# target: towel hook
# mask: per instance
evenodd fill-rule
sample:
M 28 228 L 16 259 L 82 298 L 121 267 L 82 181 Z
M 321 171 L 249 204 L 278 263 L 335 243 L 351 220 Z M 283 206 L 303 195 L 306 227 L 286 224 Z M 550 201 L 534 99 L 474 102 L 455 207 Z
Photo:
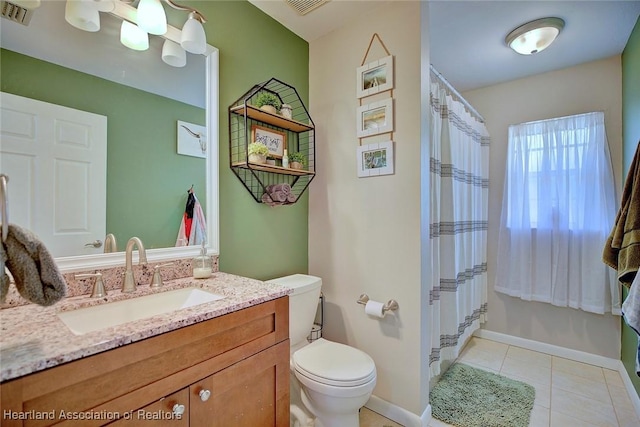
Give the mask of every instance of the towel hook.
M 7 185 L 9 178 L 6 174 L 0 174 L 0 205 L 2 224 L 2 241 L 5 242 L 8 236 L 8 227 L 9 223 L 8 212 L 8 204 Z

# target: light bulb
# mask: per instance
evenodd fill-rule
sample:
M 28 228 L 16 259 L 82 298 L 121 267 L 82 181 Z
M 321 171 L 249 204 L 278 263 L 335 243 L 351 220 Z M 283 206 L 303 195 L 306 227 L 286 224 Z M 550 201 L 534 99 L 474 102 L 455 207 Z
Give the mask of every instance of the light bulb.
M 558 28 L 547 27 L 532 30 L 518 37 L 512 41 L 510 47 L 518 53 L 526 55 L 540 52 L 548 47 L 555 39 L 559 33 Z

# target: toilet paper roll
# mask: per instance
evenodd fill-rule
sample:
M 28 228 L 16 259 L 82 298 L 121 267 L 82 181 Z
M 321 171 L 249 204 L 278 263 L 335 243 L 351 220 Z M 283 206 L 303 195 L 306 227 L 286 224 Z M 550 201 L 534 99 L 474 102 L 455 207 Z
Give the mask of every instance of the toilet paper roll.
M 385 315 L 383 311 L 384 304 L 381 302 L 369 300 L 366 304 L 365 307 L 365 313 L 371 316 L 377 317 L 382 319 Z

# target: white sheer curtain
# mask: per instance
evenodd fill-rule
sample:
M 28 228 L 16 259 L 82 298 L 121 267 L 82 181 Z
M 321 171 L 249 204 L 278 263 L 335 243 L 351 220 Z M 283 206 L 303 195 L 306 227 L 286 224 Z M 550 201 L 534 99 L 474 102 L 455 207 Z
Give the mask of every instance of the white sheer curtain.
M 509 126 L 509 147 L 504 189 L 495 290 L 521 299 L 545 302 L 601 314 L 607 312 L 620 314 L 620 302 L 617 285 L 612 271 L 601 260 L 603 247 L 615 218 L 616 206 L 613 176 L 605 130 L 604 115 L 602 111 Z
M 430 207 L 431 288 L 429 293 L 431 341 L 429 360 L 431 378 L 440 373 L 443 362 L 454 361 L 466 341 L 484 320 L 487 307 L 487 230 L 488 208 L 489 135 L 483 123 L 469 113 L 461 102 L 453 97 L 445 84 L 440 82 L 436 74 L 432 73 L 430 100 L 431 114 Z

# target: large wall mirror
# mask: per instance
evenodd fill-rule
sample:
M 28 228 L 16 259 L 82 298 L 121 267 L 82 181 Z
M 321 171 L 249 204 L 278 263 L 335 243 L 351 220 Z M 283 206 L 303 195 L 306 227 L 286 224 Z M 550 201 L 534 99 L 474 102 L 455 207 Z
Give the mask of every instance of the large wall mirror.
M 207 222 L 207 245 L 210 253 L 219 254 L 218 222 L 218 50 L 210 45 L 204 55 L 187 54 L 187 66 L 180 68 L 168 66 L 161 59 L 163 37 L 150 36 L 150 48 L 142 53 L 122 46 L 119 39 L 121 19 L 101 12 L 100 32 L 86 32 L 70 26 L 64 19 L 64 1 L 44 2 L 34 12 L 27 26 L 3 19 L 1 27 L 2 91 L 104 116 L 107 122 L 106 201 L 106 222 L 103 236 L 86 235 L 86 243 L 105 239 L 106 234 L 115 234 L 120 253 L 104 253 L 104 247 L 81 246 L 71 252 L 53 253 L 62 272 L 120 265 L 124 264 L 124 248 L 129 237 L 139 236 L 145 244 L 149 263 L 194 256 L 199 253 L 199 246 L 175 246 L 189 191 L 192 187 L 204 210 Z M 24 194 L 29 183 L 9 175 L 9 221 L 20 225 L 43 218 L 74 212 L 74 200 L 54 200 L 54 212 L 34 212 Z M 205 141 L 204 152 L 197 156 L 178 150 L 179 122 L 203 126 L 207 132 L 199 142 Z M 168 23 L 180 28 L 187 17 L 183 12 L 167 10 Z

